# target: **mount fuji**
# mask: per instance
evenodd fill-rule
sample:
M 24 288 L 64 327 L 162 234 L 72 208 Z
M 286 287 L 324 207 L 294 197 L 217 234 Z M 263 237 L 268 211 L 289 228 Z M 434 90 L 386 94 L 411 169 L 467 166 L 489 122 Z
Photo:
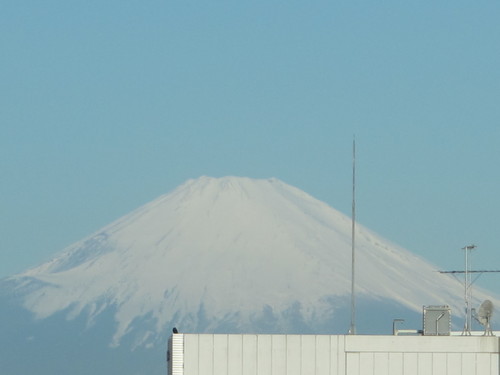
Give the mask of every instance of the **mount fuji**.
M 64 250 L 50 261 L 17 275 L 0 280 L 0 346 L 2 375 L 35 372 L 42 374 L 65 373 L 80 374 L 165 374 L 164 354 L 166 341 L 174 325 L 182 332 L 309 333 L 346 333 L 349 326 L 351 281 L 351 219 L 308 194 L 276 179 L 222 178 L 203 177 L 188 181 L 173 191 L 141 207 Z M 382 238 L 361 225 L 356 226 L 356 290 L 358 333 L 391 333 L 393 318 L 405 318 L 408 328 L 420 329 L 422 305 L 449 305 L 455 317 L 454 326 L 460 327 L 463 316 L 463 285 L 454 278 L 438 273 L 436 267 L 408 251 Z M 475 305 L 488 298 L 499 306 L 500 298 L 478 288 L 474 290 Z

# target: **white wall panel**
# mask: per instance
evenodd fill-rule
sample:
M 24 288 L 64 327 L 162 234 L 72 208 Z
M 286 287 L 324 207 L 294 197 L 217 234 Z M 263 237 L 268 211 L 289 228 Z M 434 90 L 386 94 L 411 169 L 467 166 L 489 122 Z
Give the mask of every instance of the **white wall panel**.
M 500 359 L 498 354 L 494 355 L 490 355 L 491 365 L 491 374 L 500 374 Z M 485 374 L 481 374 L 479 375 L 483 375 Z
M 336 341 L 335 349 L 337 350 L 337 356 L 336 361 L 337 359 L 336 373 L 333 375 L 345 375 L 345 374 L 347 355 L 345 348 L 345 337 L 347 336 L 336 336 L 337 340 Z
M 417 353 L 404 353 L 403 358 L 403 374 L 406 375 L 418 375 L 418 357 Z
M 214 335 L 204 334 L 200 335 L 198 348 L 199 352 L 199 362 L 197 375 L 218 375 L 213 372 L 214 366 L 214 354 L 213 345 Z
M 232 335 L 228 335 L 228 375 L 243 375 L 243 335 Z
M 433 360 L 432 353 L 418 353 L 417 357 L 418 359 L 418 366 L 417 371 L 418 369 L 418 375 L 428 375 L 433 374 L 433 368 L 432 370 L 433 364 Z
M 287 375 L 301 375 L 301 335 L 287 335 L 287 345 L 286 349 L 287 361 Z
M 316 342 L 315 340 L 315 336 L 311 335 L 301 335 L 301 374 L 303 375 L 310 374 L 314 374 L 315 369 L 316 355 L 316 350 L 315 346 Z
M 376 375 L 388 375 L 389 373 L 389 353 L 374 353 L 374 365 L 373 374 Z
M 447 369 L 447 358 L 448 354 L 446 353 L 433 353 L 432 356 L 432 374 L 437 374 L 435 375 L 444 374 L 448 374 Z
M 462 369 L 462 373 L 463 375 L 467 375 L 471 374 L 476 375 L 476 354 L 474 353 L 464 353 L 461 355 Z
M 272 375 L 286 375 L 287 370 L 287 366 L 286 349 L 287 343 L 286 336 L 282 335 L 272 335 Z
M 476 356 L 476 374 L 480 375 L 483 374 L 489 374 L 491 370 L 492 365 L 491 364 L 491 354 L 487 353 L 478 353 Z
M 361 375 L 373 375 L 374 367 L 374 353 L 360 353 L 359 360 L 359 371 Z
M 462 357 L 460 353 L 449 353 L 447 356 L 446 360 L 447 366 L 447 374 L 451 374 L 462 375 L 462 370 L 461 357 Z
M 257 335 L 243 335 L 242 339 L 243 345 L 242 343 L 244 349 L 242 353 L 242 359 L 243 375 L 258 375 L 257 370 Z
M 360 373 L 360 353 L 347 353 L 346 360 L 346 374 L 349 375 L 365 375 Z
M 198 369 L 199 367 L 199 362 L 200 358 L 199 351 L 199 343 L 200 335 L 188 335 L 184 334 L 184 374 L 199 375 Z
M 340 346 L 339 341 L 342 336 L 330 336 L 330 370 L 329 375 L 339 375 L 339 368 L 341 365 L 343 369 L 344 367 L 342 363 L 340 358 L 344 358 L 345 354 L 344 350 Z M 343 343 L 343 336 L 342 341 Z
M 403 353 L 389 353 L 388 356 L 389 360 L 388 369 L 388 375 L 399 375 L 403 374 L 404 365 L 403 360 Z
M 272 346 L 271 335 L 259 335 L 257 341 L 257 365 L 258 375 L 272 375 L 271 368 L 272 370 Z
M 222 375 L 228 375 L 228 339 L 227 335 L 213 335 L 213 374 Z
M 330 353 L 331 341 L 331 336 L 323 335 L 317 335 L 316 338 L 316 342 L 315 346 L 316 350 L 316 361 L 315 359 L 316 364 L 315 375 L 330 375 L 331 373 L 330 368 L 331 370 L 331 357 Z

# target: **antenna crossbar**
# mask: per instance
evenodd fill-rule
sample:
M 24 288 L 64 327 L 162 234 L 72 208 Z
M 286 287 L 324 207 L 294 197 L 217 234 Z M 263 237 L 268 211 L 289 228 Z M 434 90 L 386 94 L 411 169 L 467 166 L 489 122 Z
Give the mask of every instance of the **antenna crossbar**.
M 500 270 L 469 270 L 468 273 L 500 273 Z M 462 274 L 467 272 L 465 271 L 458 270 L 455 270 L 451 271 L 438 271 L 439 273 L 448 274 Z

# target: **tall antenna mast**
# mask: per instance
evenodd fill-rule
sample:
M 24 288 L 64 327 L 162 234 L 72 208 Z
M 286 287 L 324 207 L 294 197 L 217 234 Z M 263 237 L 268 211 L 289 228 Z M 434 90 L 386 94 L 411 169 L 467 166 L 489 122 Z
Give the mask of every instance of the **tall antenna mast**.
M 465 255 L 465 278 L 464 283 L 465 291 L 464 289 L 465 309 L 465 321 L 463 330 L 462 335 L 471 335 L 472 314 L 471 313 L 471 300 L 472 292 L 471 294 L 472 285 L 469 266 L 470 262 L 468 259 L 468 253 L 477 247 L 476 245 L 470 245 L 463 248 Z
M 351 278 L 351 321 L 350 325 L 349 334 L 356 335 L 355 309 L 355 224 L 356 220 L 355 215 L 355 179 L 356 175 L 355 170 L 356 160 L 356 156 L 355 137 L 353 137 L 353 142 L 352 169 L 352 245 Z

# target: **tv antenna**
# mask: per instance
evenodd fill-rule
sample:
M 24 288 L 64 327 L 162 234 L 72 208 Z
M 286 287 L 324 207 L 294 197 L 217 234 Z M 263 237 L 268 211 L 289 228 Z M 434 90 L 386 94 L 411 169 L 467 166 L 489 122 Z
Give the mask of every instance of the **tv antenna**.
M 469 252 L 473 250 L 478 247 L 473 244 L 463 247 L 465 258 L 465 266 L 464 271 L 439 271 L 440 273 L 455 274 L 464 274 L 464 289 L 465 311 L 465 316 L 464 327 L 461 335 L 471 335 L 472 315 L 471 303 L 472 297 L 472 286 L 477 279 L 484 273 L 499 273 L 500 270 L 470 270 Z M 472 281 L 472 274 L 478 274 Z

